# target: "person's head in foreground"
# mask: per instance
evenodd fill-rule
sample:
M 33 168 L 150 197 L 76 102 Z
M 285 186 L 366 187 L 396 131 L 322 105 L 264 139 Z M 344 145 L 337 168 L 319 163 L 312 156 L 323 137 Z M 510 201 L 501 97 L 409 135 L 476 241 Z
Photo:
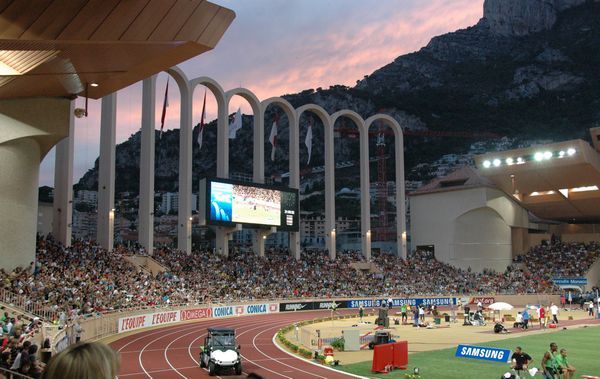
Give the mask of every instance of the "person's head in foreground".
M 113 379 L 117 376 L 120 364 L 118 354 L 107 345 L 97 342 L 85 342 L 72 345 L 51 359 L 45 370 L 44 377 L 46 379 Z

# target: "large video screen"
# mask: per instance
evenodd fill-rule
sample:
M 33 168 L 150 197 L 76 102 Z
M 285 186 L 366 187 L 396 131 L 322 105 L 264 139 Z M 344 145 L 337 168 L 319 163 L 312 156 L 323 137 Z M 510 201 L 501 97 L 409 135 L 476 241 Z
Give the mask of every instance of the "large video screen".
M 237 224 L 275 226 L 280 230 L 299 231 L 298 202 L 298 191 L 290 189 L 279 189 L 272 187 L 219 180 L 207 180 L 207 221 L 212 224 Z

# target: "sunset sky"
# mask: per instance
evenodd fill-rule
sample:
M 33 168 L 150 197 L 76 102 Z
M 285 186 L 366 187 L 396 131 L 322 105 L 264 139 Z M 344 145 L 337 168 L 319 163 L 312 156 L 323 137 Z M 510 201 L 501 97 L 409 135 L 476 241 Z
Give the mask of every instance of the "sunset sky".
M 215 49 L 180 65 L 188 77 L 209 76 L 218 81 L 225 90 L 242 86 L 252 91 L 261 99 L 319 87 L 327 88 L 336 84 L 352 86 L 360 79 L 392 61 L 398 56 L 415 51 L 426 45 L 432 37 L 475 24 L 482 16 L 483 0 L 210 0 L 236 12 L 236 18 Z M 74 182 L 78 181 L 85 172 L 92 167 L 99 150 L 100 101 L 90 101 L 90 117 L 75 120 L 75 149 Z M 117 143 L 121 142 L 140 129 L 141 115 L 141 82 L 119 92 L 117 100 Z M 169 105 L 165 129 L 179 128 L 179 96 L 174 85 L 169 90 Z M 54 186 L 54 150 L 44 160 L 40 173 L 40 185 Z M 160 115 L 167 75 L 159 74 L 157 89 L 157 129 L 160 125 Z M 193 124 L 199 122 L 203 92 L 202 88 L 195 90 Z M 216 106 L 209 92 L 207 99 L 207 121 L 216 118 Z M 240 105 L 245 113 L 252 113 L 242 98 L 233 98 L 229 111 L 234 112 Z M 77 106 L 83 106 L 83 99 L 77 99 Z

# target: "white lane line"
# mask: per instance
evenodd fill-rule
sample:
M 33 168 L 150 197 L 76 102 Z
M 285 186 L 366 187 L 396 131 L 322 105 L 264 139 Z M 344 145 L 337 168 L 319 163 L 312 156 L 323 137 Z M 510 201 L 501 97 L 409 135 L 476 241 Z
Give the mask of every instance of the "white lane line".
M 346 375 L 350 376 L 351 377 L 362 379 L 370 379 L 367 377 L 361 376 L 345 372 L 328 367 L 324 365 L 319 364 L 305 358 L 297 356 L 296 355 L 291 353 L 279 346 L 276 342 L 277 333 L 276 332 L 273 336 L 272 341 L 273 345 L 286 354 L 291 356 L 295 358 L 306 362 L 318 367 L 332 371 L 333 371 L 339 374 Z
M 327 378 L 314 373 L 309 372 L 293 366 L 287 364 L 283 362 L 279 362 L 279 360 L 277 360 L 279 363 L 292 369 L 295 370 L 302 372 L 309 375 L 310 376 L 312 376 L 323 379 L 327 379 Z M 256 335 L 253 340 L 253 344 L 256 350 L 257 350 L 266 357 L 275 360 L 275 358 L 269 355 L 264 352 L 256 345 L 255 341 L 258 336 L 266 332 L 268 330 L 263 330 L 263 331 Z

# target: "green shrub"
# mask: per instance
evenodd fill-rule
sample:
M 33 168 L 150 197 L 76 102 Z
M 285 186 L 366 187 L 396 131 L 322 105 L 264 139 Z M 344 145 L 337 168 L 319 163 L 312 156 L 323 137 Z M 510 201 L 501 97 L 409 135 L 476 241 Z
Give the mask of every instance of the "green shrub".
M 339 350 L 340 351 L 344 351 L 344 349 L 345 341 L 343 337 L 339 338 L 336 338 L 331 342 L 331 346 L 335 349 Z

